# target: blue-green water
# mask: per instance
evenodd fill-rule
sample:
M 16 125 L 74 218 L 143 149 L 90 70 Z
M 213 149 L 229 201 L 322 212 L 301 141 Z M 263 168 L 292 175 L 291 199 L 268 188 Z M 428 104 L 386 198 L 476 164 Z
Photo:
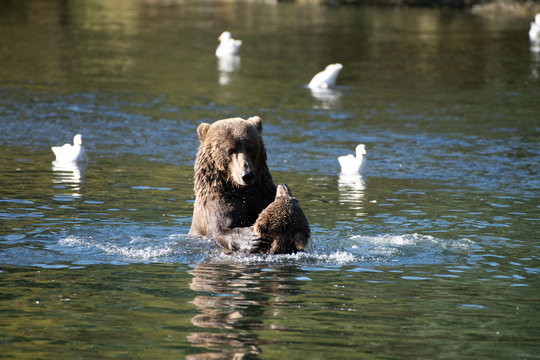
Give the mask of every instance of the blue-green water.
M 336 8 L 290 3 L 195 1 L 24 1 L 0 3 L 0 358 L 100 358 L 423 359 L 535 359 L 540 352 L 539 166 L 540 156 L 540 56 L 528 42 L 528 18 L 477 17 L 463 12 L 426 9 Z M 311 223 L 313 245 L 307 253 L 291 256 L 224 256 L 211 241 L 188 237 L 193 201 L 193 163 L 198 144 L 196 125 L 227 117 L 261 115 L 269 165 L 276 183 L 288 183 Z M 87 168 L 57 168 L 50 147 L 70 141 L 76 132 L 84 134 L 90 159 Z M 363 178 L 340 177 L 337 156 L 351 153 L 358 142 L 366 144 L 369 169 Z M 335 90 L 313 94 L 306 86 L 312 76 L 333 61 L 345 65 Z M 213 56 L 219 34 L 226 29 L 244 41 L 239 58 L 227 64 Z

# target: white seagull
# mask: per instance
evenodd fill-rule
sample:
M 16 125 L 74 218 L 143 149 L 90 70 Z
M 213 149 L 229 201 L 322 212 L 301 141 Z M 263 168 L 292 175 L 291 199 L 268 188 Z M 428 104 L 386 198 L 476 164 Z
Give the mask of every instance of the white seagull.
M 339 74 L 343 67 L 343 65 L 339 63 L 334 63 L 336 64 L 331 64 L 327 66 L 322 72 L 320 72 L 313 77 L 308 86 L 311 89 L 327 89 L 335 86 L 336 80 Z
M 341 174 L 355 174 L 360 173 L 364 171 L 367 163 L 367 159 L 363 156 L 367 154 L 366 153 L 365 144 L 359 144 L 356 148 L 356 157 L 352 154 L 337 157 L 341 167 Z
M 73 145 L 67 143 L 62 146 L 55 146 L 51 147 L 56 157 L 56 162 L 84 162 L 88 160 L 85 148 L 82 141 L 82 134 L 75 134 L 73 141 Z
M 229 31 L 225 31 L 220 35 L 218 39 L 220 43 L 216 50 L 215 55 L 219 57 L 223 57 L 237 55 L 243 42 L 240 40 L 233 39 L 231 34 Z
M 540 13 L 539 13 L 535 15 L 535 21 L 531 22 L 530 24 L 529 37 L 532 42 L 540 42 Z

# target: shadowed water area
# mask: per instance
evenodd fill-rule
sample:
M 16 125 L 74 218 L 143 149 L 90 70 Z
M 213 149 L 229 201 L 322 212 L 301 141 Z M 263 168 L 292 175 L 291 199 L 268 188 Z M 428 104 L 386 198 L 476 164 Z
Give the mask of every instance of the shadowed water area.
M 359 7 L 330 8 L 308 4 L 222 1 L 36 1 L 1 1 L 0 7 L 0 358 L 35 359 L 149 358 L 226 359 L 539 359 L 540 349 L 539 171 L 540 167 L 540 54 L 527 38 L 529 18 L 477 17 L 461 11 Z M 198 145 L 196 125 L 227 117 L 261 115 L 268 163 L 276 184 L 286 182 L 309 218 L 313 243 L 305 254 L 272 256 L 224 255 L 210 240 L 188 237 L 193 205 L 193 164 Z M 50 147 L 72 141 L 74 133 L 83 133 L 90 161 L 86 166 L 57 166 Z M 358 143 L 366 144 L 368 165 L 365 176 L 341 176 L 337 156 L 352 153 Z M 335 61 L 344 64 L 335 90 L 313 92 L 306 87 L 312 76 Z M 239 57 L 220 61 L 214 55 L 218 35 L 226 29 L 244 42 Z

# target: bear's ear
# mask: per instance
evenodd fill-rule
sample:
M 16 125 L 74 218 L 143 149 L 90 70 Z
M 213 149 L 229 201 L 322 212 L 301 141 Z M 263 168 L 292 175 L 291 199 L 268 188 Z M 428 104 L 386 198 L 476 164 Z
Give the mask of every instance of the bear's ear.
M 210 126 L 210 124 L 206 123 L 202 123 L 197 127 L 197 131 L 198 135 L 200 141 L 203 142 L 206 137 L 207 134 Z
M 262 119 L 258 116 L 254 116 L 247 119 L 248 122 L 256 127 L 260 134 L 261 132 L 262 134 Z

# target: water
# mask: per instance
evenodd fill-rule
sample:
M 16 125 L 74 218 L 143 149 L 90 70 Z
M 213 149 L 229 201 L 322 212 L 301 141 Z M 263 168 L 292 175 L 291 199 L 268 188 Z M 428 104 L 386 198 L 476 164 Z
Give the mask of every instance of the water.
M 196 1 L 143 2 L 123 1 L 24 1 L 0 4 L 0 281 L 2 358 L 227 358 L 532 359 L 540 354 L 539 259 L 540 55 L 531 49 L 527 38 L 528 18 L 481 18 L 461 12 L 426 9 L 334 8 L 288 3 Z M 269 164 L 276 183 L 287 183 L 305 211 L 312 227 L 313 245 L 306 254 L 272 256 L 227 256 L 208 241 L 188 237 L 193 203 L 193 163 L 198 144 L 196 125 L 231 116 L 254 116 L 262 116 Z M 69 142 L 77 131 L 85 135 L 90 161 L 87 168 L 56 167 L 50 146 Z M 340 177 L 336 156 L 351 153 L 358 142 L 367 144 L 368 170 L 366 177 Z M 313 94 L 306 86 L 313 74 L 337 60 L 345 65 L 335 90 Z M 213 54 L 218 36 L 225 28 L 244 41 L 240 57 L 229 63 L 218 62 Z

